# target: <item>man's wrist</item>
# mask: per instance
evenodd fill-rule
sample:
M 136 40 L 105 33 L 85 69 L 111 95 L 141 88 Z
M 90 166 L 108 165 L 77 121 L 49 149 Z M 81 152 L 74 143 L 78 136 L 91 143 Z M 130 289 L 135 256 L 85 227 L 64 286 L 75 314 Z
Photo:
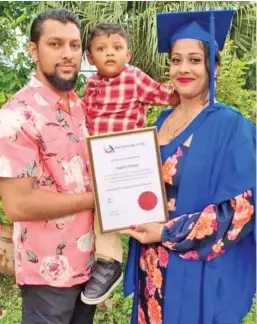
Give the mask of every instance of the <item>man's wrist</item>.
M 95 206 L 94 200 L 94 196 L 92 192 L 89 192 L 85 193 L 84 197 L 85 209 L 94 209 L 94 204 Z

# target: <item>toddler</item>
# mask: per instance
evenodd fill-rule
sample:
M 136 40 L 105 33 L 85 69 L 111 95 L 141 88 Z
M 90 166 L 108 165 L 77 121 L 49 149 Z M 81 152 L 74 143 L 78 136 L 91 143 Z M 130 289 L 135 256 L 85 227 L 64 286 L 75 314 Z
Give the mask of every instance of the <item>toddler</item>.
M 92 76 L 89 80 L 85 88 L 85 94 L 83 99 L 85 106 L 88 131 L 90 135 L 129 130 L 144 127 L 146 118 L 147 109 L 149 105 L 163 106 L 176 105 L 179 103 L 179 98 L 176 92 L 174 92 L 174 86 L 170 84 L 160 84 L 139 69 L 128 65 L 131 58 L 131 54 L 128 43 L 128 37 L 122 26 L 118 24 L 99 24 L 91 32 L 88 37 L 87 44 L 87 58 L 90 64 L 96 66 L 97 70 L 97 74 Z M 97 217 L 95 217 L 96 251 L 96 263 L 90 279 L 86 284 L 81 296 L 82 301 L 87 304 L 97 304 L 104 301 L 121 281 L 123 277 L 121 262 L 122 262 L 122 244 L 120 235 L 117 233 L 100 234 Z

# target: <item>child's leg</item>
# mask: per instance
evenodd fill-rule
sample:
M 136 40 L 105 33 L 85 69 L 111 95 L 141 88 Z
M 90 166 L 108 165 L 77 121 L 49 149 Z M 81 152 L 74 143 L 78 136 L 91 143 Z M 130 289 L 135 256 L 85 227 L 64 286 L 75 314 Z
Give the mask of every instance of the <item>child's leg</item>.
M 113 233 L 109 233 L 101 234 L 100 232 L 100 228 L 97 216 L 95 213 L 94 224 L 94 226 L 96 238 L 95 244 L 96 252 L 95 250 L 96 258 L 100 258 L 108 261 L 115 260 L 121 263 L 123 254 L 121 236 L 120 234 L 112 232 Z
M 121 261 L 122 263 L 122 243 L 121 236 L 117 233 L 112 233 L 102 234 L 101 235 L 96 213 L 95 215 L 94 226 L 95 230 L 96 240 L 96 262 L 92 272 L 90 280 L 86 284 L 84 289 L 81 294 L 81 300 L 86 304 L 92 305 L 100 303 L 107 299 L 110 294 L 117 286 L 121 281 L 123 277 L 122 268 Z

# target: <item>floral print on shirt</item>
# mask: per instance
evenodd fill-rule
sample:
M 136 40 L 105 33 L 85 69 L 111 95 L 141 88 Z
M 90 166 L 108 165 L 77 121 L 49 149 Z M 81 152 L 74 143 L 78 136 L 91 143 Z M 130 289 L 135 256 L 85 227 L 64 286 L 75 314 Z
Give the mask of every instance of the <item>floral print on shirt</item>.
M 56 94 L 33 77 L 30 83 L 9 100 L 0 110 L 0 177 L 35 177 L 35 188 L 60 193 L 83 193 L 87 191 L 91 191 L 91 187 L 88 170 L 88 161 L 85 142 L 85 117 L 83 107 L 81 102 L 74 92 L 69 93 L 70 114 L 64 111 L 63 102 Z M 14 223 L 13 239 L 14 245 L 16 280 L 18 284 L 47 285 L 59 287 L 70 287 L 87 281 L 93 262 L 94 248 L 93 215 L 91 209 L 83 212 L 45 221 L 23 222 Z

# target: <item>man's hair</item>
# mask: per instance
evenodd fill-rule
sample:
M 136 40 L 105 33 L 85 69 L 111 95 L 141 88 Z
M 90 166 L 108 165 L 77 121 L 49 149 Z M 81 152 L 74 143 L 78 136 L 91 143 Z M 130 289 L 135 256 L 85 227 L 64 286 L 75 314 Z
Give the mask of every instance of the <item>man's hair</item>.
M 93 40 L 95 36 L 99 36 L 106 35 L 109 37 L 110 35 L 117 34 L 119 35 L 126 40 L 126 41 L 129 46 L 129 41 L 127 33 L 123 27 L 119 24 L 113 23 L 99 23 L 99 24 L 95 26 L 95 28 L 90 31 L 87 37 L 86 44 L 86 48 L 87 52 L 90 52 L 90 48 Z
M 37 17 L 36 17 L 32 23 L 30 31 L 30 40 L 35 43 L 37 44 L 38 43 L 43 31 L 42 26 L 45 21 L 49 19 L 57 21 L 59 21 L 65 24 L 69 22 L 74 23 L 78 28 L 81 35 L 81 25 L 79 20 L 77 16 L 70 11 L 63 9 L 51 9 L 53 10 L 48 10 L 42 13 Z

